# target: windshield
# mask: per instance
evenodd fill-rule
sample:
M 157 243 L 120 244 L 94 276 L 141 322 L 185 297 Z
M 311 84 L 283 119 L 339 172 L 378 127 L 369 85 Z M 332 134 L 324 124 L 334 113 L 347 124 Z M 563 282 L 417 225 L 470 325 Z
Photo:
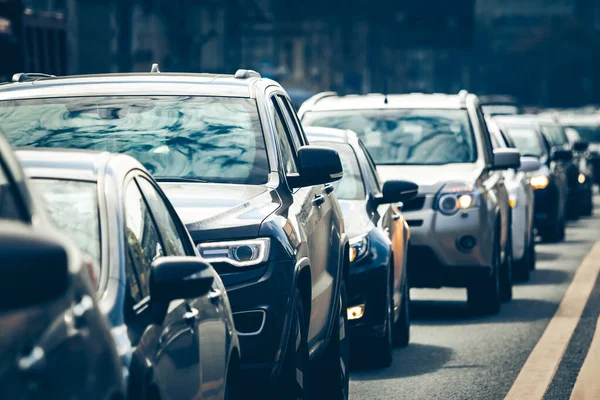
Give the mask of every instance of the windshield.
M 590 125 L 570 125 L 569 127 L 575 130 L 578 134 L 581 139 L 590 143 L 600 143 L 600 126 Z
M 545 153 L 537 133 L 534 128 L 524 127 L 506 127 L 505 132 L 518 150 L 520 151 L 523 156 L 529 156 L 542 157 Z
M 61 98 L 9 101 L 0 102 L 0 128 L 15 147 L 37 147 L 70 148 L 107 151 L 128 154 L 136 158 L 157 178 L 188 178 L 223 183 L 258 184 L 266 183 L 269 170 L 264 142 L 255 101 L 245 98 L 167 96 L 162 97 L 95 97 Z
M 556 125 L 541 125 L 541 130 L 546 136 L 550 142 L 552 146 L 563 146 L 569 142 L 563 130 L 560 126 Z
M 476 146 L 466 110 L 406 109 L 395 109 L 393 110 L 358 110 L 327 112 L 312 112 L 305 114 L 303 121 L 306 125 L 327 127 L 353 130 L 358 134 L 376 163 L 382 165 L 440 165 L 452 163 L 470 163 L 476 161 Z
M 93 261 L 95 281 L 99 285 L 101 259 L 100 242 L 100 235 L 97 198 L 97 187 L 95 182 L 72 181 L 49 179 L 36 179 L 32 181 L 35 189 L 42 198 L 44 206 L 51 220 L 57 228 L 74 241 L 81 251 L 89 255 Z
M 344 173 L 342 179 L 333 183 L 333 184 L 337 198 L 341 200 L 364 200 L 366 195 L 363 181 L 357 157 L 351 146 L 347 144 L 324 142 L 317 142 L 318 144 L 335 149 L 339 154 L 342 164 Z

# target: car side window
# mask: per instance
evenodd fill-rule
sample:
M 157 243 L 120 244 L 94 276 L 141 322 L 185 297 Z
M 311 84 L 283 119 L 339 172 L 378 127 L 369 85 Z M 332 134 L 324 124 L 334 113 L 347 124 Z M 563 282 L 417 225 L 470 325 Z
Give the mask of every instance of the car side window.
M 362 151 L 358 153 L 363 155 L 362 156 L 366 162 L 368 178 L 370 182 L 371 192 L 375 194 L 379 194 L 381 192 L 381 188 L 379 183 L 379 179 L 376 168 L 375 164 L 372 159 L 369 153 L 361 141 L 359 145 Z
M 493 160 L 493 145 L 491 142 L 491 136 L 486 124 L 484 114 L 479 106 L 475 106 L 478 123 L 482 131 L 483 136 L 482 138 L 484 143 L 484 147 L 488 155 L 490 162 Z
M 277 95 L 278 98 L 283 107 L 286 112 L 286 117 L 292 133 L 292 138 L 294 142 L 294 146 L 298 149 L 303 145 L 307 143 L 304 132 L 302 126 L 297 117 L 297 115 L 293 107 L 290 103 L 287 98 L 281 95 Z
M 295 152 L 290 144 L 287 126 L 284 121 L 280 107 L 275 97 L 272 97 L 273 114 L 276 130 L 278 145 L 284 166 L 286 174 L 297 173 L 296 160 Z
M 2 165 L 0 163 L 0 220 L 23 220 L 19 206 L 19 200 L 15 191 L 15 189 L 9 180 Z
M 154 186 L 146 178 L 138 177 L 136 180 L 142 191 L 143 195 L 147 202 L 154 218 L 165 247 L 166 256 L 187 256 L 186 251 L 179 228 L 165 203 L 165 200 Z
M 149 209 L 135 181 L 131 180 L 126 188 L 125 195 L 125 232 L 127 252 L 127 278 L 130 294 L 135 304 L 150 296 L 149 287 L 149 281 L 152 261 L 165 255 L 164 247 L 159 236 L 158 231 Z

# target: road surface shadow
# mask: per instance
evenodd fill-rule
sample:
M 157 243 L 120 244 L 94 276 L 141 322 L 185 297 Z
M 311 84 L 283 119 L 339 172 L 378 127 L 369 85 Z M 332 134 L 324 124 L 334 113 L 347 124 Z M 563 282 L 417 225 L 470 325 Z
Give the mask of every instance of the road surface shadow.
M 527 282 L 520 283 L 522 284 L 536 285 L 537 284 L 547 285 L 554 284 L 561 284 L 567 282 L 571 280 L 571 275 L 563 270 L 537 269 L 531 272 L 531 279 Z
M 554 314 L 559 304 L 557 303 L 533 299 L 515 299 L 510 302 L 503 304 L 500 313 L 496 315 L 484 316 L 478 316 L 472 310 L 468 308 L 466 301 L 443 301 L 421 300 L 411 301 L 411 314 L 412 324 L 425 326 L 430 325 L 466 325 L 495 322 L 504 323 L 525 321 L 529 322 L 541 319 L 550 319 Z
M 542 251 L 544 250 L 537 249 L 536 254 L 536 260 L 539 261 L 553 261 L 559 258 L 560 254 L 550 252 Z
M 415 343 L 411 343 L 407 347 L 394 350 L 392 365 L 388 368 L 384 369 L 357 369 L 353 370 L 351 377 L 353 381 L 360 381 L 388 379 L 415 376 L 431 373 L 443 368 L 446 363 L 451 359 L 453 352 L 451 348 L 423 344 Z

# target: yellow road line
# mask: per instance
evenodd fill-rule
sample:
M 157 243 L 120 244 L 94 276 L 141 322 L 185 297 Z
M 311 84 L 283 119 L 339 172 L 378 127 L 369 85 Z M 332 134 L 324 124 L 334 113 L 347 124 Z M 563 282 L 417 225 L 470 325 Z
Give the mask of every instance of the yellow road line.
M 583 311 L 589 297 L 593 289 L 600 270 L 600 242 L 596 242 L 579 267 L 556 312 L 539 341 L 534 348 L 511 388 L 505 399 L 510 400 L 535 400 L 542 399 L 553 378 Z
M 598 371 L 600 371 L 600 317 L 597 321 L 596 327 L 593 339 L 581 369 L 579 373 L 570 398 L 572 400 L 600 399 L 600 381 L 598 378 Z

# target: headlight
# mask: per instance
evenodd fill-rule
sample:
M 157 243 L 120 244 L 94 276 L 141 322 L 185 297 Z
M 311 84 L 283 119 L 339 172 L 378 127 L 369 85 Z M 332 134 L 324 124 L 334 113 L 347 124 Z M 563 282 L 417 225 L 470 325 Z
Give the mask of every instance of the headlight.
M 509 194 L 509 204 L 511 208 L 515 208 L 517 204 L 517 195 L 515 194 Z
M 442 188 L 439 193 L 437 199 L 437 209 L 443 214 L 448 215 L 452 215 L 456 213 L 460 210 L 464 210 L 476 207 L 479 205 L 479 193 L 474 189 L 473 185 L 469 185 L 464 183 L 449 183 Z
M 548 177 L 543 175 L 538 175 L 540 176 L 533 176 L 530 180 L 530 185 L 535 189 L 542 189 L 546 188 L 549 184 L 549 179 Z
M 351 263 L 355 261 L 359 260 L 364 257 L 367 253 L 369 249 L 369 240 L 368 235 L 361 235 L 363 236 L 356 237 L 350 240 L 349 247 L 350 245 L 349 256 L 349 260 Z
M 586 178 L 585 174 L 581 173 L 580 173 L 578 177 L 578 181 L 580 184 L 584 184 L 586 180 Z
M 260 239 L 219 242 L 200 243 L 197 247 L 201 256 L 209 262 L 221 262 L 228 263 L 236 267 L 244 267 L 255 266 L 268 260 L 270 247 L 270 238 L 258 238 Z

